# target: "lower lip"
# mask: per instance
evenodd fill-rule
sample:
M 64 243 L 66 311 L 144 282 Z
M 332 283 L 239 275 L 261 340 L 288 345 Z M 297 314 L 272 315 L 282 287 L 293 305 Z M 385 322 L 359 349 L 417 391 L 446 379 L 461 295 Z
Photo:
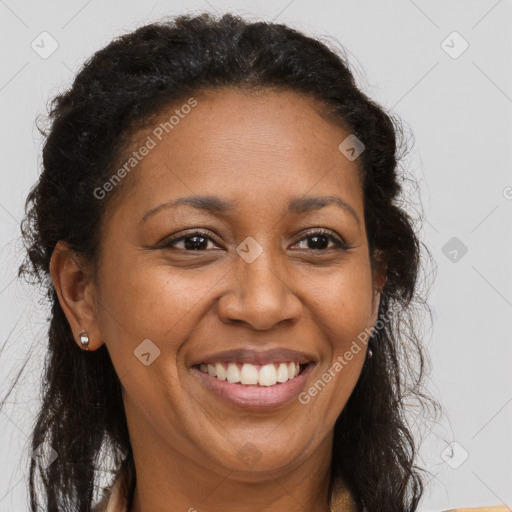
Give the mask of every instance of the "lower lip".
M 226 380 L 221 380 L 201 371 L 197 368 L 190 368 L 194 373 L 207 388 L 217 396 L 230 404 L 240 408 L 258 410 L 273 409 L 285 406 L 297 398 L 303 389 L 307 378 L 309 374 L 312 370 L 313 364 L 309 363 L 303 372 L 294 378 L 283 383 L 278 383 L 272 386 L 245 385 L 238 383 L 230 383 Z

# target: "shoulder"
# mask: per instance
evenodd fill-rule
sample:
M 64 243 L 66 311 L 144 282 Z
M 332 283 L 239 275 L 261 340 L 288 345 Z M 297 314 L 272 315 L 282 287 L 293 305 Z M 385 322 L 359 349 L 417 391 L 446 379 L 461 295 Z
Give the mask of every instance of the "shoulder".
M 96 505 L 91 508 L 91 512 L 105 512 L 108 501 L 109 498 L 108 493 L 105 493 L 103 498 Z
M 91 508 L 91 512 L 128 512 L 128 504 L 127 491 L 132 482 L 130 475 L 123 471 L 120 471 L 117 475 L 113 483 L 110 487 L 104 488 L 103 496 L 97 504 Z
M 509 507 L 502 505 L 497 505 L 493 506 L 488 506 L 473 508 L 460 508 L 444 510 L 443 512 L 511 512 L 511 509 Z

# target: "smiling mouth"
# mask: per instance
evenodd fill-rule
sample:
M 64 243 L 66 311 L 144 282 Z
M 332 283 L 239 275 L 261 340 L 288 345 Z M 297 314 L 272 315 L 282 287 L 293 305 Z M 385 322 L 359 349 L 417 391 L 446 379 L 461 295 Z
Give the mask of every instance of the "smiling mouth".
M 202 363 L 194 366 L 202 372 L 220 380 L 223 380 L 233 384 L 238 384 L 246 386 L 261 386 L 268 387 L 284 383 L 295 378 L 305 370 L 308 364 L 302 364 L 292 361 L 286 362 L 278 362 L 261 365 L 255 365 L 248 363 L 226 362 L 228 363 Z

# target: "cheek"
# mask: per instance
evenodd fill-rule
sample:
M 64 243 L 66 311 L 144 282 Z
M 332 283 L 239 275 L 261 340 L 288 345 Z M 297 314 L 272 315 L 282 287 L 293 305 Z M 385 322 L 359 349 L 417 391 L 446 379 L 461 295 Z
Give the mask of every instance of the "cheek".
M 326 327 L 326 334 L 331 341 L 333 351 L 343 351 L 367 328 L 371 326 L 372 320 L 372 284 L 370 267 L 362 257 L 354 261 L 342 270 L 331 272 L 329 279 L 323 279 L 324 286 L 314 294 L 315 312 L 316 316 L 322 320 Z
M 181 271 L 172 270 L 164 264 L 125 261 L 121 258 L 112 260 L 116 264 L 108 263 L 103 268 L 99 306 L 100 310 L 101 328 L 109 345 L 114 350 L 122 346 L 124 353 L 131 353 L 144 339 L 150 339 L 160 350 L 163 357 L 172 358 L 187 336 L 192 326 L 196 324 L 198 315 L 203 313 L 202 305 L 207 299 L 208 295 L 222 279 L 222 273 L 200 269 Z
M 155 412 L 166 395 L 165 402 L 180 404 L 184 399 L 179 383 L 178 353 L 198 323 L 198 319 L 206 313 L 207 298 L 222 277 L 222 273 L 195 269 L 189 273 L 172 271 L 164 265 L 136 263 L 128 266 L 119 260 L 116 265 L 108 265 L 104 267 L 100 310 L 101 326 L 112 362 L 127 394 L 144 411 L 148 422 L 159 423 Z M 176 412 L 168 412 L 172 422 Z M 150 353 L 144 362 L 144 353 Z
M 329 353 L 325 352 L 325 358 L 310 385 L 300 397 L 300 402 L 311 409 L 311 414 L 323 419 L 317 428 L 321 431 L 334 423 L 349 399 L 360 377 L 365 358 L 369 327 L 372 325 L 372 290 L 371 271 L 363 257 L 360 261 L 354 260 L 341 271 L 333 272 L 324 290 L 315 297 L 314 316 L 322 321 L 318 323 L 329 346 Z

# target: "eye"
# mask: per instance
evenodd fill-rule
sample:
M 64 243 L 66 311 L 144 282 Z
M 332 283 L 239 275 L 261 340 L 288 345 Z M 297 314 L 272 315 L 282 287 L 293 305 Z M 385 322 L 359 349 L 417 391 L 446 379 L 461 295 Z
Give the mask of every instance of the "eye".
M 196 231 L 187 235 L 172 239 L 165 243 L 161 248 L 175 248 L 182 249 L 188 251 L 201 251 L 208 248 L 208 242 L 212 242 L 214 241 L 210 233 L 200 231 Z M 184 245 L 181 247 L 177 247 L 177 244 L 183 242 Z
M 309 240 L 313 242 L 309 244 L 306 242 L 306 245 L 311 245 L 308 247 L 302 247 L 303 249 L 307 249 L 317 251 L 324 251 L 329 249 L 328 245 L 331 241 L 335 246 L 330 248 L 346 250 L 350 248 L 342 239 L 335 235 L 329 230 L 324 229 L 320 229 L 307 233 L 308 234 L 297 243 L 303 243 L 301 242 Z

